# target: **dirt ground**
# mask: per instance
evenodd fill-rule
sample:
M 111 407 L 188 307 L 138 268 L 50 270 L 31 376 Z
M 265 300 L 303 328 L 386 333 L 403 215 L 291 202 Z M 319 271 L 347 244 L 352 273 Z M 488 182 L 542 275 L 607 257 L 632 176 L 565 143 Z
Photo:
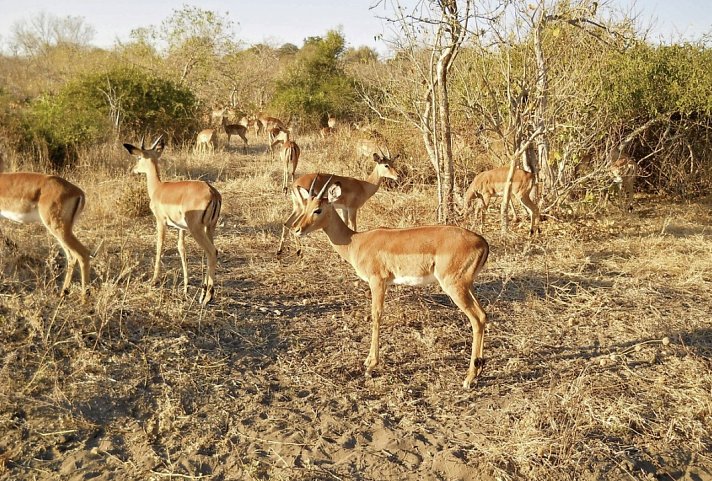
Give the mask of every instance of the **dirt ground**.
M 150 216 L 131 218 L 117 214 L 116 197 L 135 181 L 126 176 L 127 156 L 116 148 L 114 168 L 72 178 L 88 192 L 88 208 L 75 232 L 97 253 L 92 265 L 92 297 L 81 306 L 77 288 L 64 300 L 55 295 L 65 262 L 41 226 L 0 225 L 0 475 L 1 480 L 448 480 L 712 480 L 712 198 L 690 203 L 638 195 L 632 215 L 615 211 L 572 219 L 547 219 L 541 236 L 529 241 L 525 222 L 504 238 L 493 213 L 488 217 L 489 262 L 474 288 L 489 317 L 485 340 L 486 369 L 470 391 L 461 388 L 470 356 L 470 323 L 438 287 L 391 287 L 387 293 L 381 337 L 381 363 L 369 380 L 362 369 L 370 338 L 368 288 L 334 252 L 322 232 L 307 238 L 301 260 L 291 250 L 280 259 L 275 254 L 282 219 L 289 213 L 289 202 L 279 191 L 280 167 L 255 147 L 248 157 L 235 150 L 207 160 L 167 151 L 163 179 L 208 177 L 224 196 L 223 216 L 216 240 L 220 253 L 215 301 L 205 309 L 197 303 L 201 256 L 194 241 L 188 240 L 191 288 L 185 299 L 174 231 L 169 233 L 163 259 L 162 286 L 148 287 L 154 247 L 154 222 Z M 391 183 L 368 202 L 360 214 L 360 228 L 414 225 L 433 221 L 433 188 L 411 184 L 407 193 Z M 306 145 L 298 172 L 339 169 L 317 146 Z

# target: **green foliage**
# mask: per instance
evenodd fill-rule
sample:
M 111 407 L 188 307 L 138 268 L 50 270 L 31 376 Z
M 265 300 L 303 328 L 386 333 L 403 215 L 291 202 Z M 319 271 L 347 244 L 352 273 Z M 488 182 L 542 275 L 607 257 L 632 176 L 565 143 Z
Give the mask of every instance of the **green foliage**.
M 344 71 L 342 57 L 345 50 L 345 41 L 343 35 L 336 31 L 329 31 L 325 37 L 311 37 L 305 40 L 303 48 L 296 54 L 294 62 L 282 79 L 277 80 L 272 104 L 278 111 L 303 116 L 312 125 L 316 126 L 320 117 L 326 112 L 339 116 L 347 116 L 356 110 L 357 96 L 353 80 Z
M 712 112 L 712 74 L 712 51 L 689 44 L 664 46 L 653 46 L 642 43 L 628 51 L 609 56 L 600 103 L 607 106 L 617 115 L 629 119 L 643 119 L 655 117 L 660 114 L 676 112 L 683 115 L 702 114 L 709 116 Z
M 170 81 L 148 75 L 138 70 L 120 68 L 108 72 L 85 75 L 74 81 L 68 83 L 55 95 L 46 94 L 38 98 L 32 105 L 28 119 L 28 131 L 34 140 L 43 140 L 47 148 L 50 160 L 56 165 L 61 165 L 68 161 L 72 161 L 79 147 L 107 140 L 112 133 L 130 135 L 146 132 L 168 131 L 170 135 L 179 141 L 192 132 L 197 102 L 193 94 Z

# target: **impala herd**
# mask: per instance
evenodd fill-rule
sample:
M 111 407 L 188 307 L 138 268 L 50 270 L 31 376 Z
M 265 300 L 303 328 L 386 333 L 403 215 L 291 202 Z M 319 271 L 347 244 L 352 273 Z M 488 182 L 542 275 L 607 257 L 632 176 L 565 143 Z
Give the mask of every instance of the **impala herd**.
M 284 168 L 282 189 L 291 194 L 292 212 L 284 223 L 277 253 L 282 253 L 288 232 L 292 232 L 301 254 L 300 238 L 314 231 L 323 230 L 335 251 L 354 268 L 357 276 L 369 284 L 372 301 L 371 313 L 372 327 L 371 345 L 365 363 L 368 376 L 379 362 L 379 328 L 387 286 L 392 284 L 421 285 L 437 282 L 470 321 L 473 335 L 469 368 L 462 385 L 468 389 L 484 367 L 483 340 L 487 316 L 474 294 L 473 281 L 488 259 L 489 245 L 483 237 L 467 229 L 450 225 L 436 225 L 394 229 L 380 228 L 358 232 L 356 220 L 358 211 L 378 190 L 383 179 L 399 179 L 394 163 L 398 156 L 392 157 L 384 140 L 375 134 L 356 143 L 357 154 L 372 159 L 375 168 L 365 180 L 331 174 L 311 173 L 294 178 L 300 152 L 299 146 L 290 138 L 291 128 L 276 118 L 260 114 L 228 124 L 228 109 L 215 109 L 210 116 L 225 130 L 228 146 L 233 135 L 241 137 L 246 151 L 248 128 L 254 127 L 256 136 L 266 134 L 268 150 L 273 152 L 277 146 Z M 213 242 L 222 204 L 222 196 L 208 181 L 161 181 L 158 162 L 165 145 L 161 136 L 149 147 L 125 143 L 124 147 L 136 160 L 133 173 L 146 175 L 148 196 L 156 222 L 156 255 L 151 283 L 158 282 L 166 225 L 178 229 L 178 250 L 182 264 L 184 294 L 188 289 L 188 273 L 184 234 L 190 233 L 205 253 L 207 264 L 201 286 L 200 303 L 205 306 L 213 299 L 218 252 Z M 74 236 L 73 229 L 86 204 L 86 196 L 79 187 L 57 176 L 30 172 L 4 173 L 0 153 L 0 217 L 21 223 L 42 223 L 60 244 L 67 258 L 67 267 L 62 287 L 62 296 L 69 292 L 74 265 L 80 266 L 82 302 L 87 300 L 91 252 Z M 492 197 L 502 195 L 509 168 L 498 168 L 477 174 L 466 192 L 463 205 L 465 214 L 473 202 L 483 230 L 485 212 Z M 539 232 L 539 209 L 532 195 L 535 185 L 534 174 L 516 169 L 512 181 L 511 192 L 530 215 L 530 235 Z M 609 172 L 625 193 L 626 207 L 630 206 L 637 165 L 629 155 L 619 153 L 610 159 Z M 194 151 L 204 154 L 217 149 L 217 131 L 209 127 L 198 134 Z M 336 131 L 336 118 L 329 114 L 327 126 L 320 130 L 323 139 Z

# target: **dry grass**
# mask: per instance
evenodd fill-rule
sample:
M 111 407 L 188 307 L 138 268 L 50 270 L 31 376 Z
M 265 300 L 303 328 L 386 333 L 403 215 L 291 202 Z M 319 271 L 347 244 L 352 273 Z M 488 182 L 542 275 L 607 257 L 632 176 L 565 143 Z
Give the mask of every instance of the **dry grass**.
M 712 309 L 712 233 L 709 201 L 685 205 L 652 198 L 638 199 L 639 210 L 629 217 L 619 213 L 562 224 L 545 222 L 542 237 L 529 242 L 521 225 L 512 236 L 500 237 L 494 214 L 489 217 L 487 236 L 493 253 L 475 288 L 491 320 L 485 340 L 486 370 L 472 391 L 458 387 L 467 367 L 471 336 L 466 319 L 438 288 L 391 288 L 387 296 L 382 341 L 382 363 L 371 380 L 364 379 L 362 364 L 368 350 L 368 290 L 319 234 L 306 240 L 304 258 L 275 258 L 276 241 L 290 204 L 280 191 L 281 166 L 264 154 L 264 142 L 250 137 L 250 156 L 237 148 L 204 157 L 170 150 L 164 154 L 163 178 L 203 178 L 213 181 L 225 200 L 217 241 L 220 257 L 215 304 L 203 310 L 197 302 L 197 280 L 184 299 L 174 231 L 168 238 L 161 287 L 147 287 L 154 251 L 153 217 L 117 216 L 123 193 L 131 191 L 126 154 L 118 147 L 103 147 L 99 163 L 87 156 L 84 166 L 68 175 L 88 192 L 88 207 L 76 233 L 92 248 L 102 246 L 92 265 L 92 300 L 82 307 L 76 290 L 64 301 L 55 296 L 63 260 L 42 228 L 2 224 L 0 258 L 0 479 L 239 479 L 316 480 L 493 479 L 616 480 L 621 479 L 712 480 L 712 381 L 710 313 Z M 410 225 L 434 221 L 433 187 L 411 182 L 407 194 L 391 183 L 368 203 L 360 215 L 360 228 Z M 298 137 L 303 153 L 297 173 L 318 170 L 365 176 L 371 165 L 354 159 L 345 139 L 318 140 Z M 198 279 L 198 248 L 188 241 L 191 279 Z M 424 166 L 411 159 L 401 168 L 419 172 Z

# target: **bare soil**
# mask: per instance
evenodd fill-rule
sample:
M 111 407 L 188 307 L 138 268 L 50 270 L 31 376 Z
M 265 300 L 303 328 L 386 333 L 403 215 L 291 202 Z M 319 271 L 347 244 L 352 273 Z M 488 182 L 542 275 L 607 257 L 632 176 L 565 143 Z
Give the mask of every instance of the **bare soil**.
M 485 233 L 492 255 L 474 288 L 490 319 L 485 338 L 486 369 L 471 391 L 460 388 L 469 360 L 471 333 L 468 321 L 439 288 L 392 287 L 387 294 L 381 341 L 382 363 L 368 380 L 363 368 L 370 337 L 368 288 L 334 252 L 322 232 L 306 239 L 302 259 L 292 249 L 280 259 L 274 252 L 290 203 L 280 192 L 281 169 L 256 147 L 245 157 L 239 147 L 207 158 L 167 151 L 163 178 L 207 178 L 223 193 L 224 205 L 217 241 L 220 254 L 215 302 L 203 309 L 199 304 L 200 254 L 194 241 L 188 240 L 191 286 L 188 299 L 183 296 L 175 232 L 169 234 L 163 259 L 162 286 L 148 287 L 154 251 L 153 217 L 128 218 L 118 214 L 117 197 L 133 181 L 126 174 L 127 157 L 117 148 L 109 167 L 79 169 L 68 176 L 88 192 L 88 208 L 75 232 L 97 253 L 92 265 L 92 297 L 80 305 L 77 285 L 65 300 L 56 295 L 65 260 L 41 226 L 0 225 L 0 480 L 154 480 L 177 479 L 234 480 L 617 480 L 622 479 L 712 481 L 712 199 L 684 202 L 638 195 L 632 215 L 611 209 L 604 215 L 544 221 L 542 236 L 528 240 L 526 222 L 504 237 L 492 212 Z M 360 212 L 360 228 L 433 223 L 433 186 L 387 184 Z M 366 175 L 368 163 L 335 163 L 327 147 L 305 140 L 299 173 L 320 170 Z

